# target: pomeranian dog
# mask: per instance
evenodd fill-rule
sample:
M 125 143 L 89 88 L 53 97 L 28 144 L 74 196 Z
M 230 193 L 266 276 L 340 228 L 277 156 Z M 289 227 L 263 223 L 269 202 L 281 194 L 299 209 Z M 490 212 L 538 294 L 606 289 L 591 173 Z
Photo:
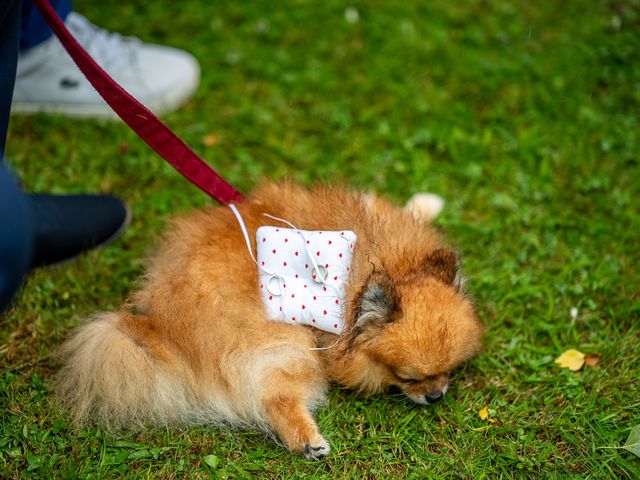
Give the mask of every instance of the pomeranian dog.
M 205 423 L 233 427 L 256 427 L 277 436 L 288 449 L 314 459 L 324 458 L 331 448 L 318 429 L 311 413 L 324 401 L 329 381 L 370 394 L 382 392 L 389 386 L 398 386 L 411 400 L 424 405 L 439 401 L 447 391 L 449 373 L 481 350 L 482 328 L 470 300 L 462 293 L 458 257 L 444 245 L 439 234 L 418 218 L 420 209 L 399 208 L 382 199 L 334 187 L 319 187 L 309 190 L 292 183 L 265 184 L 238 207 L 250 233 L 263 225 L 274 224 L 262 213 L 274 214 L 305 230 L 352 230 L 358 237 L 345 290 L 344 331 L 338 335 L 307 326 L 293 325 L 267 319 L 256 268 L 235 217 L 228 208 L 217 206 L 176 220 L 143 278 L 141 286 L 119 311 L 97 313 L 60 348 L 64 364 L 58 378 L 58 393 L 78 424 L 96 423 L 111 428 L 150 424 Z

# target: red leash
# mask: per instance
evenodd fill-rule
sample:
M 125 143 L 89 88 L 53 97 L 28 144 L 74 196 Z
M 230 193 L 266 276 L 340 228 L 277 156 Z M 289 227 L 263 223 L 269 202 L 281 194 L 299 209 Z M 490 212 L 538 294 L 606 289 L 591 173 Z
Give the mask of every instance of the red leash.
M 83 73 L 106 102 L 125 123 L 156 152 L 191 182 L 213 198 L 224 204 L 242 201 L 244 197 L 198 156 L 158 118 L 154 114 L 119 85 L 95 62 L 73 37 L 47 0 L 33 0 L 50 27 Z

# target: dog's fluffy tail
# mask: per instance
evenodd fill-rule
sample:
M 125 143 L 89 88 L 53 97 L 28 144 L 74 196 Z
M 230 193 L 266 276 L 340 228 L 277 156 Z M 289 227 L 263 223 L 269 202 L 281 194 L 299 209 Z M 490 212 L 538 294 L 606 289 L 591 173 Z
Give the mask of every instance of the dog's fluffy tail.
M 188 389 L 179 379 L 185 375 L 175 358 L 163 345 L 145 317 L 131 315 L 125 312 L 107 312 L 97 314 L 90 322 L 83 326 L 60 349 L 61 358 L 64 363 L 57 380 L 57 393 L 63 404 L 71 411 L 74 422 L 79 425 L 97 423 L 109 428 L 129 427 L 149 423 L 161 424 L 182 420 L 189 410 L 189 398 Z

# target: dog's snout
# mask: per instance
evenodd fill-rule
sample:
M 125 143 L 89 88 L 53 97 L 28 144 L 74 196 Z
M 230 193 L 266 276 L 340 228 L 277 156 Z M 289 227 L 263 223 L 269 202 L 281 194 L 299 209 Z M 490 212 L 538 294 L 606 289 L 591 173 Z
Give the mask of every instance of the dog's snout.
M 437 392 L 432 392 L 425 395 L 425 397 L 428 403 L 435 403 L 441 400 L 444 396 L 442 391 L 435 391 Z

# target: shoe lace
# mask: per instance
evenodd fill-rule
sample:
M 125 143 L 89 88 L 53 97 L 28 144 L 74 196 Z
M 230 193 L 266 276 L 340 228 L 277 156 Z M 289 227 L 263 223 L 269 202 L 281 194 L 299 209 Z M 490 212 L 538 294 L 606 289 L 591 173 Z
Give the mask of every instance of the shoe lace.
M 137 61 L 136 48 L 141 42 L 135 37 L 125 37 L 117 33 L 110 32 L 94 25 L 81 15 L 71 12 L 66 19 L 65 24 L 78 41 L 94 59 L 99 64 L 104 68 L 125 66 L 132 67 L 136 65 Z

